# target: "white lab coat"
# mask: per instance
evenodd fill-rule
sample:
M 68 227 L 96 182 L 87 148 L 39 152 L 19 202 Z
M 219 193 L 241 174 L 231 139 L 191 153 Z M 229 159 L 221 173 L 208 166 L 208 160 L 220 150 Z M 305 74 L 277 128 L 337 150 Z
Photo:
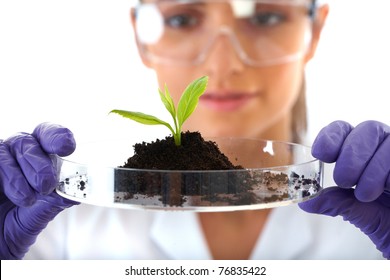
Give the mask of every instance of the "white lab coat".
M 114 209 L 83 204 L 69 209 L 57 216 L 42 233 L 27 255 L 25 259 L 210 259 L 211 257 L 196 214 L 192 212 L 162 212 L 146 210 L 136 210 Z M 352 225 L 338 217 L 334 218 L 325 216 L 305 213 L 296 204 L 273 209 L 264 229 L 255 246 L 251 255 L 251 259 L 379 259 L 383 256 L 365 235 Z

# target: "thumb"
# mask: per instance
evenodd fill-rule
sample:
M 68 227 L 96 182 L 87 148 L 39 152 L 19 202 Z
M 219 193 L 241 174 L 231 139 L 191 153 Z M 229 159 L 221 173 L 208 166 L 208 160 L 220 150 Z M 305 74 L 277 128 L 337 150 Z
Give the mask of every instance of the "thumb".
M 62 126 L 56 124 L 46 123 L 42 123 L 37 126 L 34 130 L 32 134 L 40 143 L 42 147 L 47 153 L 52 154 L 56 154 L 60 156 L 67 156 L 74 152 L 76 144 L 73 134 L 69 129 Z
M 390 258 L 390 209 L 378 201 L 368 202 L 362 202 L 356 199 L 354 193 L 354 189 L 342 189 L 337 187 L 325 188 L 317 197 L 299 204 L 300 208 L 307 212 L 321 214 L 331 216 L 342 216 L 344 220 L 349 222 L 358 228 L 369 237 L 386 258 Z

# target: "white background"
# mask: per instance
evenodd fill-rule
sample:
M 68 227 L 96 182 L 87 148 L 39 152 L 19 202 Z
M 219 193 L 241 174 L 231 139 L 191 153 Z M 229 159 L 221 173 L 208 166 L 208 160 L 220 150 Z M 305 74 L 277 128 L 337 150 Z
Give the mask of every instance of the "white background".
M 142 111 L 159 115 L 164 113 L 157 94 L 157 86 L 153 73 L 143 67 L 137 55 L 128 14 L 132 0 L 0 0 L 0 138 L 5 138 L 19 131 L 31 132 L 37 123 L 47 121 L 59 123 L 72 129 L 78 141 L 94 140 L 98 137 L 110 138 L 114 135 L 131 135 L 168 134 L 164 127 L 160 130 L 132 123 L 117 116 L 106 114 L 112 109 L 116 108 Z M 390 22 L 389 12 L 390 2 L 382 0 L 330 0 L 331 10 L 316 57 L 307 67 L 310 138 L 314 137 L 321 127 L 336 119 L 343 119 L 355 125 L 367 119 L 375 119 L 390 124 L 390 52 L 389 32 Z

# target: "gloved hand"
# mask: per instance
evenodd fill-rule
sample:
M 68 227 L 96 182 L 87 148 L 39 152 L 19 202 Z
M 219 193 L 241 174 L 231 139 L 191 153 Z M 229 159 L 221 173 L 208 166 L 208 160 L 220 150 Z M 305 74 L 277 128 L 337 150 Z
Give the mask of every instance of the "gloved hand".
M 383 254 L 384 258 L 390 258 L 390 127 L 382 123 L 374 121 L 363 122 L 354 128 L 348 123 L 341 121 L 336 121 L 321 130 L 313 144 L 312 151 L 313 156 L 327 163 L 335 162 L 334 179 L 338 187 L 325 188 L 316 198 L 299 204 L 302 209 L 308 212 L 334 216 L 339 215 L 357 227 L 366 234 Z
M 67 156 L 75 150 L 75 142 L 72 132 L 66 128 L 54 124 L 44 123 L 37 126 L 32 134 L 22 133 L 0 142 L 0 250 L 0 259 L 21 259 L 35 241 L 38 235 L 54 217 L 64 209 L 78 203 L 70 201 L 61 197 L 54 192 L 57 182 L 57 163 L 52 155 Z

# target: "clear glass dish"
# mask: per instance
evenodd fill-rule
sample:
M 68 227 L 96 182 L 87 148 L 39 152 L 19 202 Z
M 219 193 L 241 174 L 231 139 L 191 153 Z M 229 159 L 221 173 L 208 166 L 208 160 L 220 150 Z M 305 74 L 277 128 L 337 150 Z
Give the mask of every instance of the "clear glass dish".
M 69 199 L 84 203 L 109 207 L 136 209 L 210 211 L 224 211 L 258 209 L 282 206 L 307 200 L 315 196 L 322 189 L 323 173 L 323 163 L 311 156 L 310 147 L 291 143 L 263 140 L 232 138 L 209 138 L 208 140 L 216 142 L 219 148 L 231 161 L 235 165 L 241 165 L 244 169 L 206 171 L 192 170 L 154 170 L 132 169 L 116 167 L 124 164 L 128 157 L 132 156 L 134 141 L 111 141 L 79 145 L 74 154 L 66 158 L 57 158 L 61 166 L 60 177 L 60 182 L 57 188 L 59 194 Z

